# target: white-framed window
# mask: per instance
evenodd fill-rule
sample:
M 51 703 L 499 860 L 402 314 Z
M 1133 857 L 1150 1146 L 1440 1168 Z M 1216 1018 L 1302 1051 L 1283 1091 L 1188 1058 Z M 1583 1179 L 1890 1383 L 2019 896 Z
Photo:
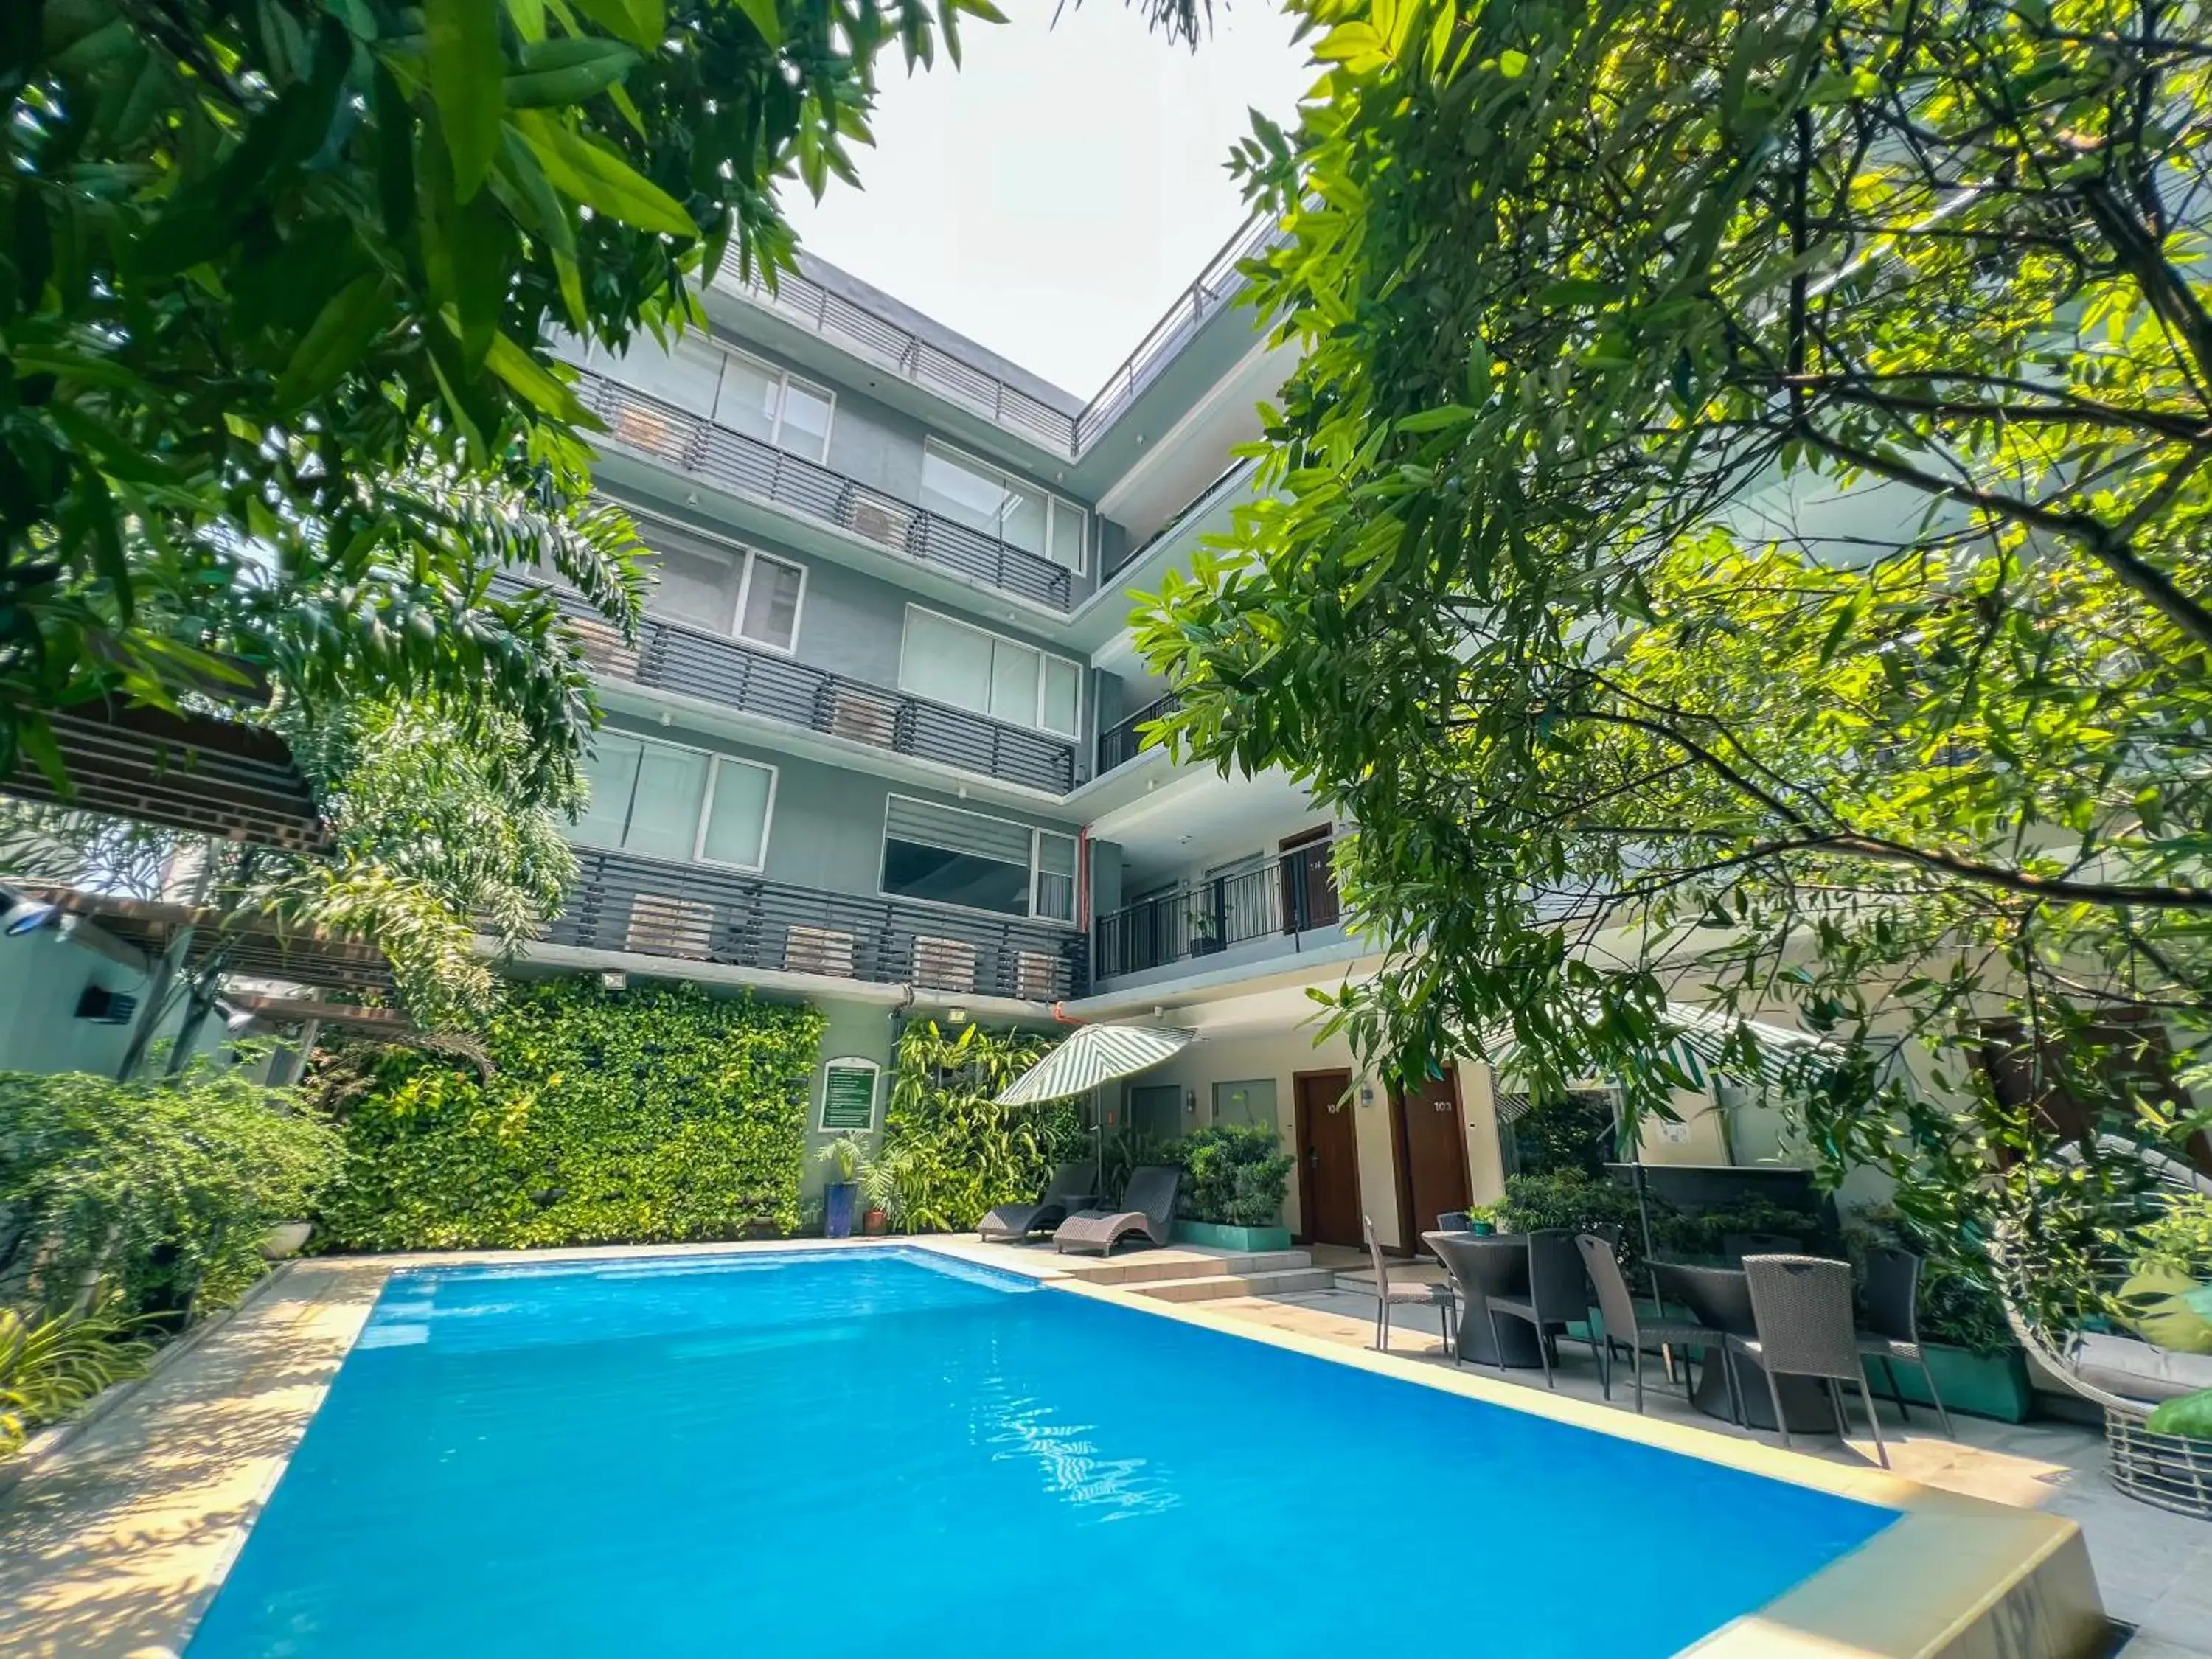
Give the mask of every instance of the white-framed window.
M 1079 734 L 1082 668 L 1075 660 L 1049 653 L 923 607 L 908 605 L 899 673 L 900 689 L 952 706 L 1072 739 Z
M 881 890 L 884 895 L 961 908 L 1073 922 L 1077 851 L 1075 836 L 893 793 L 887 798 Z
M 589 792 L 586 807 L 571 834 L 584 844 L 672 860 L 708 862 L 758 872 L 764 865 L 777 774 L 774 766 L 620 732 L 601 732 L 582 769 Z
M 930 512 L 1035 554 L 1079 574 L 1085 568 L 1088 514 L 1082 508 L 1015 476 L 930 440 L 925 445 L 920 505 Z
M 728 352 L 722 372 L 715 414 L 716 422 L 817 464 L 826 458 L 835 407 L 835 393 L 741 352 Z
M 587 365 L 690 414 L 714 422 L 817 463 L 825 460 L 835 410 L 835 392 L 744 353 L 729 349 L 708 337 L 686 332 L 665 353 L 648 336 L 641 336 L 618 357 L 595 347 L 586 356 Z
M 737 637 L 787 655 L 795 651 L 806 579 L 805 567 L 795 562 L 749 549 L 744 555 L 733 627 Z

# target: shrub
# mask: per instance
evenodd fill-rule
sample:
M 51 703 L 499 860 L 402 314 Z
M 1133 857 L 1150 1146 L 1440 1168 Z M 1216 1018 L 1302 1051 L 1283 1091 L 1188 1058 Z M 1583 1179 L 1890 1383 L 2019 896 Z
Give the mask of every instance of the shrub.
M 1274 1129 L 1255 1125 L 1216 1125 L 1196 1129 L 1178 1144 L 1178 1158 L 1186 1173 L 1178 1212 L 1194 1221 L 1249 1227 L 1267 1227 L 1279 1224 L 1294 1159 L 1282 1149 Z
M 949 1036 L 933 1020 L 912 1023 L 901 1036 L 881 1157 L 897 1188 L 896 1212 L 902 1225 L 915 1231 L 969 1231 L 996 1205 L 1035 1200 L 1055 1163 L 1089 1154 L 1079 1108 L 1066 1101 L 1010 1109 L 997 1103 L 995 1096 L 1055 1046 L 1054 1040 L 1022 1032 L 991 1032 L 971 1024 Z
M 1613 1229 L 1617 1237 L 1616 1254 L 1634 1284 L 1643 1260 L 1641 1224 L 1635 1194 L 1609 1180 L 1595 1180 L 1576 1170 L 1545 1175 L 1516 1175 L 1506 1178 L 1504 1196 L 1496 1207 L 1496 1224 L 1502 1232 L 1522 1233 L 1547 1229 L 1568 1229 L 1578 1231 Z
M 710 995 L 691 986 L 647 984 L 611 994 L 589 977 L 519 982 L 478 1036 L 490 1066 L 483 1070 L 415 1048 L 352 1042 L 320 1055 L 312 1085 L 341 1120 L 346 1146 L 343 1176 L 322 1202 L 320 1246 L 338 1249 L 508 1248 L 728 1238 L 757 1229 L 796 1230 L 810 1086 L 823 1019 L 811 1009 Z
M 307 1214 L 314 1194 L 336 1170 L 339 1147 L 332 1129 L 290 1091 L 253 1083 L 243 1069 L 199 1062 L 175 1079 L 123 1083 L 88 1073 L 0 1073 L 0 1304 L 33 1304 L 52 1310 L 89 1304 L 105 1283 L 121 1314 L 200 1315 L 233 1302 L 266 1269 L 258 1247 L 272 1224 Z

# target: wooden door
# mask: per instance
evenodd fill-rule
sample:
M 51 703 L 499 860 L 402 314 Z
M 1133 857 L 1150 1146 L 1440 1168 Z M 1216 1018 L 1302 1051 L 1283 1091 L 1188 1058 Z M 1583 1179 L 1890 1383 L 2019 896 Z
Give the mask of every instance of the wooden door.
M 1402 1248 L 1410 1253 L 1418 1247 L 1420 1232 L 1435 1229 L 1439 1215 L 1468 1208 L 1470 1197 L 1465 1139 L 1455 1069 L 1447 1067 L 1442 1078 L 1427 1081 L 1411 1091 L 1392 1091 L 1394 1141 L 1397 1153 Z
M 1294 1079 L 1295 1136 L 1298 1154 L 1299 1211 L 1304 1242 L 1363 1248 L 1354 1106 L 1347 1097 L 1351 1079 L 1348 1070 L 1297 1073 Z

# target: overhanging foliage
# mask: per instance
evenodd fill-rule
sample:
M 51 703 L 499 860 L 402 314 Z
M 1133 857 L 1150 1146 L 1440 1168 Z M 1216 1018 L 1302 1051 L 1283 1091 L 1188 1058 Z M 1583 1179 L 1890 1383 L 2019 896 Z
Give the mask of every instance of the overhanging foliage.
M 2028 1217 L 2062 1291 L 2074 1291 L 2138 1173 L 2092 1149 L 2088 1178 L 2041 1174 L 2054 1129 L 2023 1103 L 2040 1093 L 2136 1136 L 2183 1143 L 2203 1121 L 2160 1077 L 2159 1028 L 2193 1042 L 2210 1006 L 2212 554 L 2212 322 L 2203 279 L 2211 48 L 2201 10 L 2075 0 L 2050 6 L 1643 3 L 1632 0 L 1302 0 L 1327 74 L 1292 133 L 1261 123 L 1241 165 L 1288 229 L 1252 289 L 1305 352 L 1267 425 L 1263 504 L 1188 582 L 1170 581 L 1142 642 L 1183 690 L 1176 740 L 1227 767 L 1287 766 L 1360 830 L 1340 859 L 1352 920 L 1391 946 L 1389 969 L 1334 1010 L 1365 1054 L 1410 1074 L 1510 1036 L 1532 1091 L 1617 1077 L 1633 1117 L 1680 1087 L 1665 1003 L 1797 1012 L 1853 1052 L 1802 1069 L 1801 1098 L 1828 1171 L 1879 1161 L 1964 1207 L 1929 1222 Z M 2002 1100 L 1984 1060 L 2010 1054 L 2027 1084 Z M 1758 1074 L 1747 1032 L 1733 1070 Z

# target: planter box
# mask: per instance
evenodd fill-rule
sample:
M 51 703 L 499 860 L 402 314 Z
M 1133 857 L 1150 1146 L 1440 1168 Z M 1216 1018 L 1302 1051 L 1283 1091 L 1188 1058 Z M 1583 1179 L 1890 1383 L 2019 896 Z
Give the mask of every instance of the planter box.
M 1177 1243 L 1250 1253 L 1284 1250 L 1291 1247 L 1291 1234 L 1286 1227 L 1248 1227 L 1180 1220 L 1175 1222 L 1172 1237 Z
M 2016 1351 L 1987 1357 L 1944 1345 L 1927 1342 L 1923 1347 L 1945 1406 L 1952 1412 L 2013 1423 L 2026 1421 L 2032 1413 L 2033 1393 L 2024 1355 Z M 1917 1366 L 1896 1363 L 1886 1372 L 1878 1360 L 1865 1361 L 1869 1385 L 1877 1395 L 1887 1396 L 1891 1374 L 1905 1401 L 1916 1405 L 1934 1406 Z

